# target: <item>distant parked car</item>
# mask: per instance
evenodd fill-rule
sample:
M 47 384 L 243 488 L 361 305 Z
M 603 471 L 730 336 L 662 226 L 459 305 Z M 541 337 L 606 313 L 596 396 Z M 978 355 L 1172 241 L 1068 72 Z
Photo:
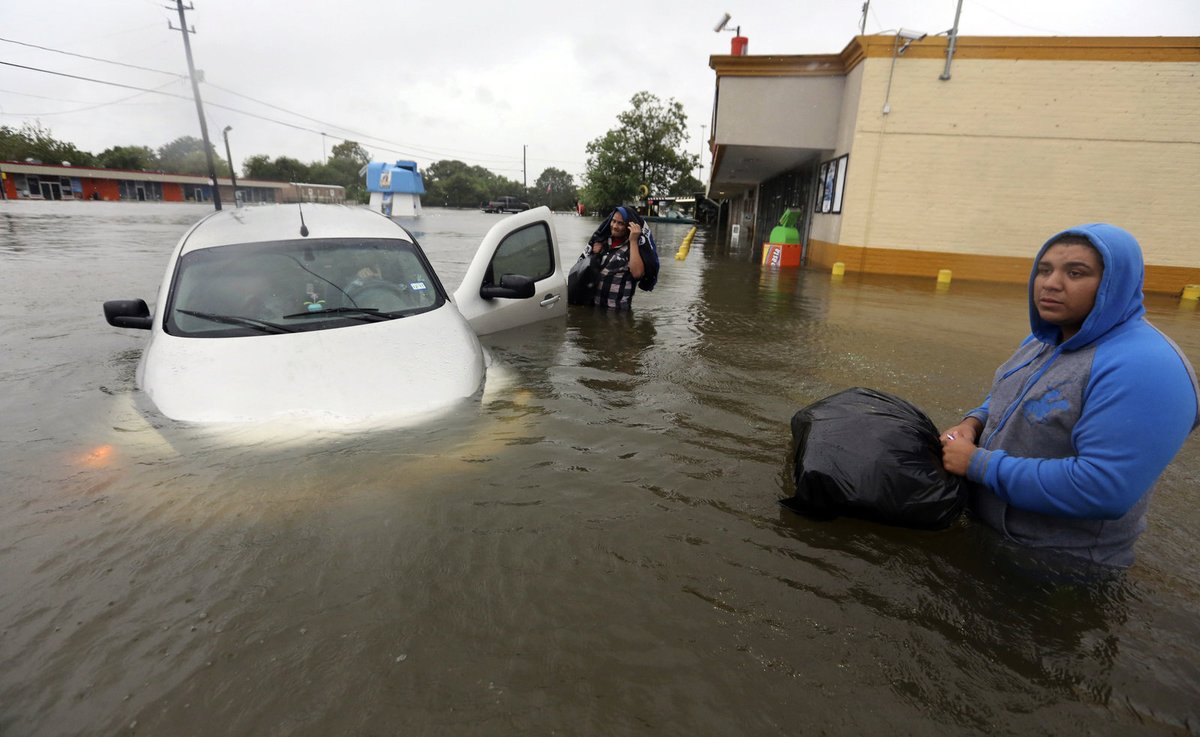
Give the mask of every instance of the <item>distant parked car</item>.
M 484 212 L 493 213 L 515 213 L 530 210 L 529 204 L 524 202 L 519 201 L 516 197 L 508 196 L 503 196 L 496 200 L 492 200 L 484 204 L 482 208 Z
M 486 234 L 454 296 L 446 291 L 418 243 L 404 227 L 367 208 L 308 204 L 228 209 L 211 214 L 192 227 L 177 244 L 157 296 L 157 314 L 152 316 L 144 299 L 110 301 L 103 304 L 107 322 L 116 327 L 146 329 L 150 334 L 136 373 L 136 384 L 165 417 L 200 423 L 260 421 L 295 417 L 310 421 L 374 421 L 407 417 L 444 408 L 479 391 L 484 379 L 485 357 L 478 336 L 566 314 L 565 281 L 550 211 L 543 207 L 498 221 Z

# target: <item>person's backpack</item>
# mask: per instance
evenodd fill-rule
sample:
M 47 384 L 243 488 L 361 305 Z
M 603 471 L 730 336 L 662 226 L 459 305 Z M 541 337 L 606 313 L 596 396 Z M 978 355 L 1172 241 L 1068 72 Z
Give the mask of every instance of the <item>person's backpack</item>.
M 652 291 L 656 285 L 659 272 L 660 264 L 656 245 L 651 230 L 642 222 L 642 232 L 646 237 L 646 244 L 639 242 L 639 249 L 645 268 L 644 275 L 638 280 L 638 287 L 645 291 Z
M 595 291 L 596 273 L 589 249 L 582 254 L 568 273 L 568 305 L 592 305 Z

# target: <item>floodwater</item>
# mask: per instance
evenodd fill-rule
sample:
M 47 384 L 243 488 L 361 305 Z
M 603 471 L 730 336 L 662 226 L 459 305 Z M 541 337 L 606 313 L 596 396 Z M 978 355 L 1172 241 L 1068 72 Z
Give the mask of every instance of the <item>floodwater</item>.
M 108 327 L 100 309 L 104 299 L 142 297 L 152 304 L 172 246 L 207 209 L 195 205 L 0 202 L 0 735 L 386 735 L 1200 734 L 1200 504 L 1200 442 L 1193 436 L 1160 483 L 1134 568 L 1113 580 L 1071 583 L 1028 568 L 989 533 L 965 522 L 941 532 L 909 531 L 848 519 L 819 522 L 796 517 L 776 505 L 788 489 L 789 418 L 801 406 L 852 385 L 871 386 L 907 397 L 945 427 L 982 398 L 992 374 L 1028 329 L 1021 287 L 859 277 L 759 267 L 748 245 L 723 243 L 701 230 L 685 261 L 672 258 L 688 226 L 657 227 L 663 266 L 657 290 L 637 295 L 632 317 L 572 308 L 565 324 L 543 324 L 484 339 L 510 381 L 459 412 L 414 427 L 361 434 L 314 429 L 305 441 L 226 442 L 139 410 L 133 376 L 146 333 Z M 432 209 L 408 223 L 452 291 L 495 215 Z M 1200 361 L 1200 314 L 1159 296 L 1149 300 L 1150 318 Z M 555 216 L 561 249 L 571 262 L 596 220 Z

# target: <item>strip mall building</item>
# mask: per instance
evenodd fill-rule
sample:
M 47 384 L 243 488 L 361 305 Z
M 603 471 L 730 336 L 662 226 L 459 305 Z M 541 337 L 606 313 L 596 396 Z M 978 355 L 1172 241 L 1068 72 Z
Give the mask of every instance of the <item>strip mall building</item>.
M 210 202 L 212 198 L 212 180 L 207 177 L 143 171 L 41 164 L 37 163 L 0 161 L 0 199 L 142 201 L 187 202 Z M 345 191 L 343 186 L 238 178 L 237 192 L 242 203 L 345 202 Z M 234 188 L 229 177 L 219 177 L 220 195 L 224 202 L 234 202 Z
M 721 226 L 733 245 L 758 250 L 787 208 L 801 212 L 799 227 L 806 265 L 825 268 L 840 261 L 852 272 L 934 277 L 945 268 L 956 278 L 1025 283 L 1033 254 L 1049 235 L 1071 225 L 1102 220 L 1128 229 L 1140 240 L 1145 254 L 1147 291 L 1175 293 L 1200 277 L 1200 38 L 959 37 L 949 58 L 945 36 L 913 41 L 890 35 L 856 37 L 840 54 L 789 56 L 712 56 L 709 63 L 716 74 L 708 195 L 727 204 Z

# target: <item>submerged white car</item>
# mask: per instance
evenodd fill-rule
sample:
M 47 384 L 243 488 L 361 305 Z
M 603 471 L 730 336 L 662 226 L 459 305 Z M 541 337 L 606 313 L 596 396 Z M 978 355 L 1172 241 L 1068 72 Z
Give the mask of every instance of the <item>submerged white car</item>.
M 157 314 L 152 316 L 144 299 L 106 301 L 105 318 L 115 327 L 146 329 L 151 333 L 136 373 L 136 384 L 165 417 L 200 423 L 262 421 L 296 417 L 343 422 L 369 421 L 417 415 L 441 409 L 480 390 L 485 376 L 485 354 L 477 336 L 547 319 L 563 319 L 566 314 L 566 274 L 560 259 L 550 211 L 544 206 L 503 219 L 486 234 L 456 293 L 448 294 L 419 245 L 404 227 L 369 209 L 336 205 L 292 204 L 222 210 L 205 217 L 182 237 L 172 256 L 157 297 Z

